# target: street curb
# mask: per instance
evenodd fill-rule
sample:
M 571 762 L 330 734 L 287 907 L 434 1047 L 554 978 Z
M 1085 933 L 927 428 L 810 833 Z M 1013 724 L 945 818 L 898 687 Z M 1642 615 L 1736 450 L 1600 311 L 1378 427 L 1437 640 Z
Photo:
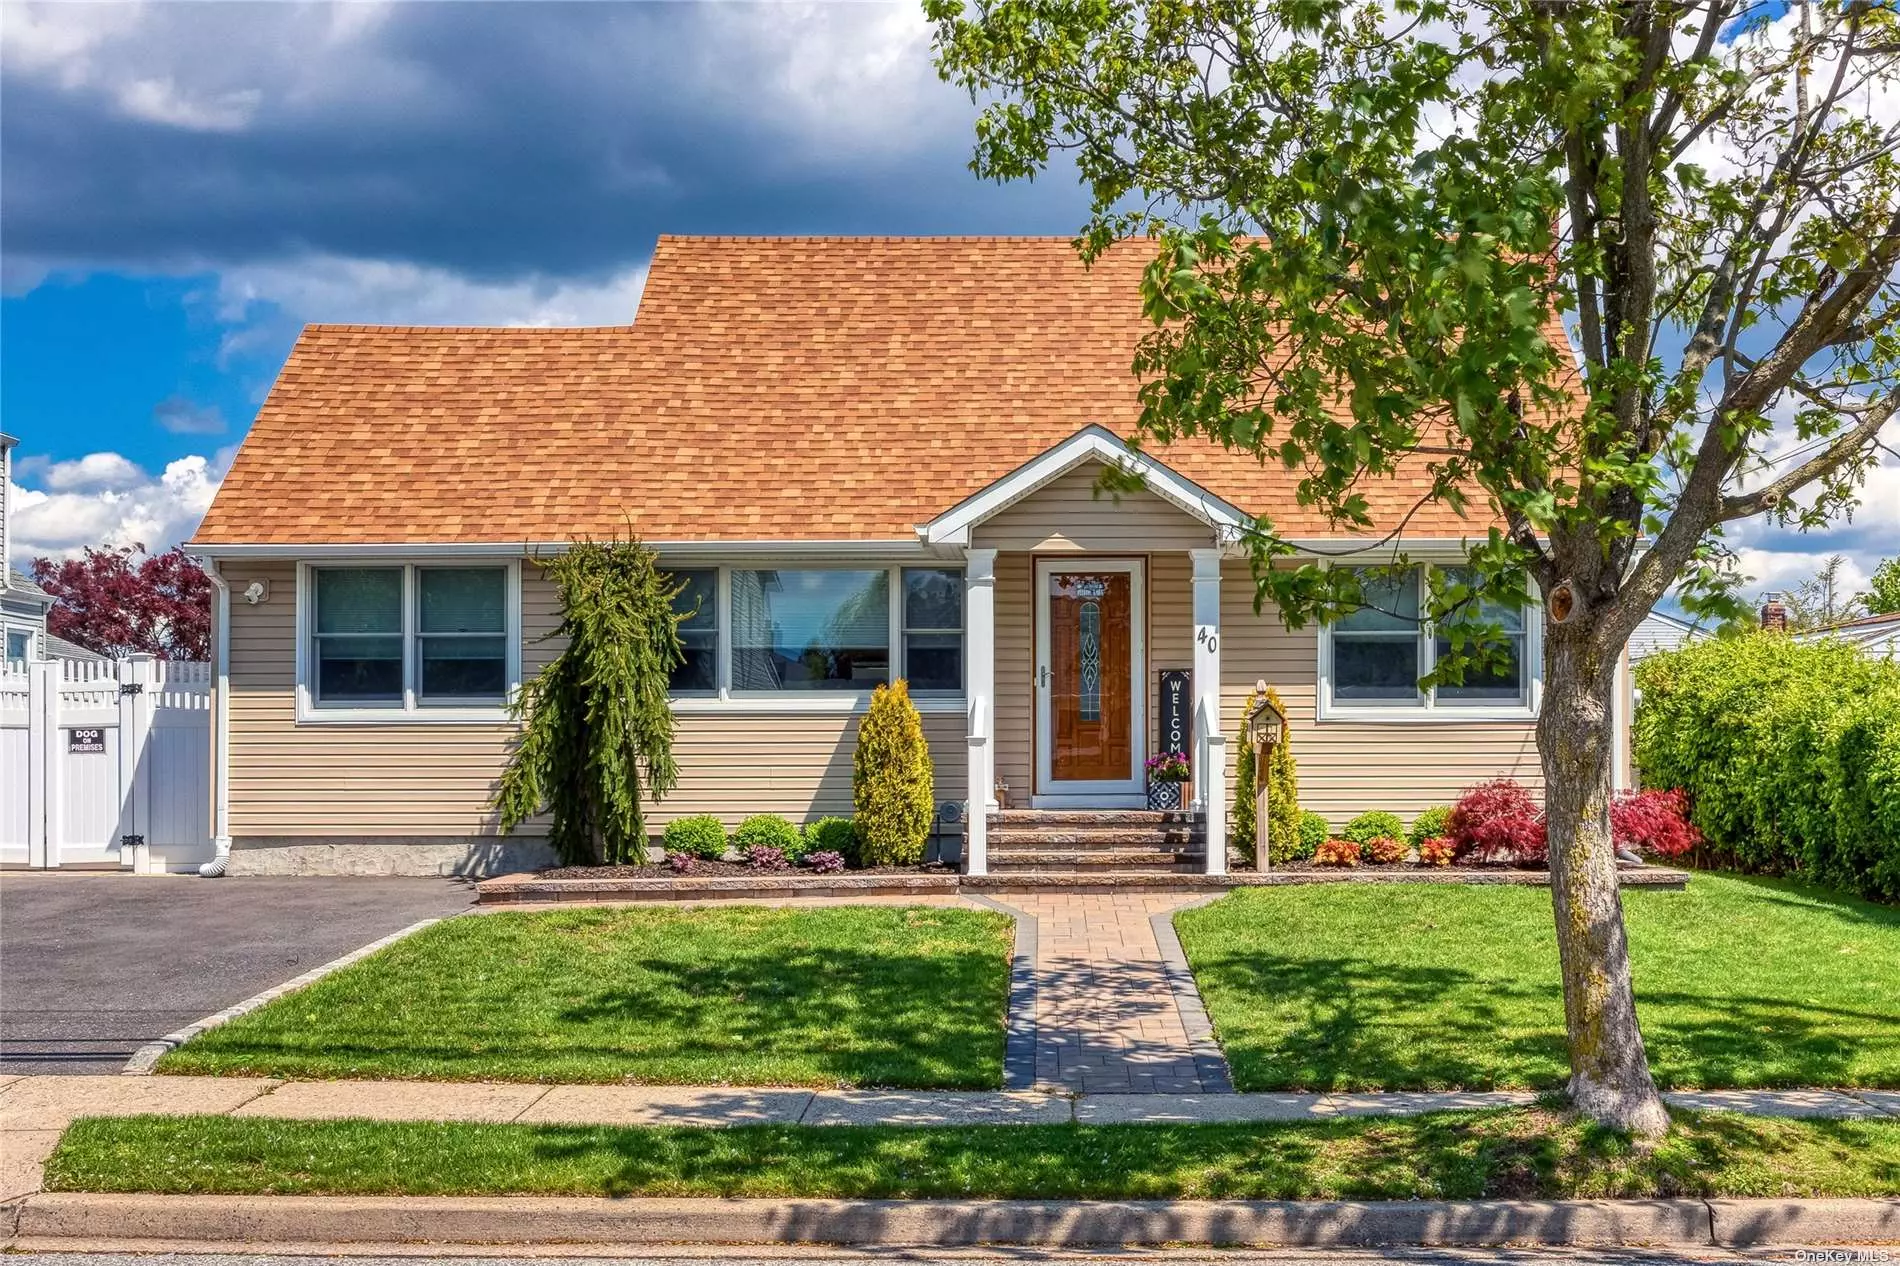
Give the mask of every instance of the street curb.
M 1783 1246 L 1848 1243 L 1862 1245 L 1900 1243 L 1900 1197 L 1887 1198 L 1778 1200 L 1774 1199 L 1710 1199 L 1705 1202 L 1710 1210 L 1715 1244 L 1726 1247 Z
M 1051 1248 L 1186 1244 L 1262 1247 L 1555 1245 L 1743 1247 L 1770 1244 L 1873 1243 L 1900 1236 L 1900 1200 L 1722 1201 L 1717 1200 L 1382 1202 L 1134 1201 L 1127 1202 L 383 1197 L 187 1196 L 50 1193 L 27 1197 L 19 1206 L 12 1233 L 21 1241 L 117 1240 L 272 1243 L 655 1244 L 1015 1245 Z
M 291 979 L 139 1047 L 121 1071 L 126 1076 L 146 1076 L 152 1074 L 157 1061 L 170 1051 L 205 1032 L 260 1008 L 286 994 L 305 987 L 423 929 L 443 921 L 442 916 L 424 919 L 321 965 Z

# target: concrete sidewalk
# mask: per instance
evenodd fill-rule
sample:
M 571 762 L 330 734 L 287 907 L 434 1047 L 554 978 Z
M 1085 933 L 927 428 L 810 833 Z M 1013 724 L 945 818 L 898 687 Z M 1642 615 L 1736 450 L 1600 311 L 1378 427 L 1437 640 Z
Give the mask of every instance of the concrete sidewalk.
M 813 1126 L 967 1126 L 971 1125 L 1301 1122 L 1351 1116 L 1406 1116 L 1438 1111 L 1498 1109 L 1535 1102 L 1531 1092 L 1364 1093 L 1064 1094 L 1035 1091 L 949 1092 L 396 1081 L 283 1081 L 263 1078 L 82 1076 L 0 1077 L 0 1201 L 39 1191 L 42 1167 L 66 1127 L 77 1117 L 146 1114 L 203 1114 L 312 1120 L 348 1118 L 571 1125 L 726 1127 L 766 1124 Z M 1681 1092 L 1664 1096 L 1678 1107 L 1731 1110 L 1757 1115 L 1841 1119 L 1900 1118 L 1900 1091 L 1789 1090 Z

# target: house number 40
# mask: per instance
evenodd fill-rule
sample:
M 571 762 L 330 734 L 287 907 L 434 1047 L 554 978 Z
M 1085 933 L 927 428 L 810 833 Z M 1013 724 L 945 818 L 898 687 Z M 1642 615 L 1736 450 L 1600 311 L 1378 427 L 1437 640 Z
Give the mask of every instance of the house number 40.
M 1203 627 L 1197 631 L 1197 642 L 1206 647 L 1209 652 L 1218 652 L 1218 634 L 1209 629 Z

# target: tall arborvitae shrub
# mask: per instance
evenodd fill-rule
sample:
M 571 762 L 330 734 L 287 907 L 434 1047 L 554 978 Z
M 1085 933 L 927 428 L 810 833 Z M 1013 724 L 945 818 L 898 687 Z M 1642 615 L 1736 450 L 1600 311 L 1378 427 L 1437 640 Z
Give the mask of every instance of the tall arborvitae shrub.
M 920 717 L 909 696 L 905 680 L 875 689 L 868 712 L 860 725 L 854 760 L 854 825 L 862 865 L 913 865 L 922 862 L 935 811 L 932 769 Z
M 1268 770 L 1270 859 L 1282 863 L 1307 855 L 1301 844 L 1297 768 L 1288 733 L 1273 750 Z M 1236 770 L 1235 800 L 1229 828 L 1230 844 L 1249 865 L 1255 863 L 1256 795 L 1258 771 L 1252 743 L 1243 735 L 1236 736 L 1240 746 Z M 1285 713 L 1284 702 L 1272 686 L 1267 687 L 1267 697 Z M 1250 691 L 1243 717 L 1252 711 L 1261 695 Z
M 512 710 L 525 724 L 500 781 L 495 801 L 504 834 L 542 812 L 550 814 L 549 841 L 564 863 L 640 864 L 648 860 L 643 798 L 663 799 L 678 780 L 672 749 L 674 719 L 668 702 L 670 673 L 683 657 L 674 602 L 681 584 L 659 569 L 656 556 L 636 540 L 622 541 L 581 542 L 542 565 L 561 597 L 562 619 L 554 637 L 567 639 L 565 647 L 522 691 Z

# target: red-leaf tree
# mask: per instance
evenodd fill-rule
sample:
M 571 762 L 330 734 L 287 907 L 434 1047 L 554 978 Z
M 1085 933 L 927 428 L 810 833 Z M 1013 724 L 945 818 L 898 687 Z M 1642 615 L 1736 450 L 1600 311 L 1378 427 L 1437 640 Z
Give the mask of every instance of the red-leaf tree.
M 87 549 L 82 558 L 61 560 L 37 559 L 32 568 L 34 579 L 57 600 L 48 616 L 48 632 L 113 659 L 144 652 L 169 660 L 204 660 L 209 659 L 212 585 L 204 572 L 179 546 L 157 555 L 145 556 L 142 543 L 113 549 Z

